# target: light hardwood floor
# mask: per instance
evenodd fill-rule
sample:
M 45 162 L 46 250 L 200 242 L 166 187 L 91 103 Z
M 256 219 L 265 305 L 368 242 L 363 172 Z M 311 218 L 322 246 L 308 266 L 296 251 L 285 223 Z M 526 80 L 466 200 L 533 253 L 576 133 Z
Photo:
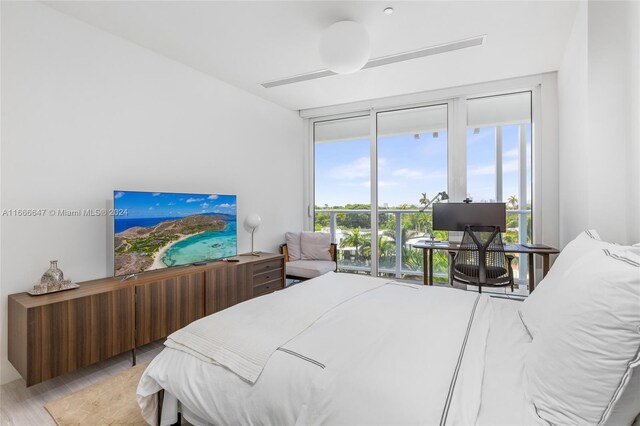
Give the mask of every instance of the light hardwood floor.
M 17 425 L 55 425 L 54 421 L 43 406 L 49 402 L 56 400 L 88 386 L 101 381 L 131 367 L 131 354 L 129 352 L 112 358 L 106 361 L 66 374 L 27 388 L 23 379 L 19 379 L 1 386 L 0 391 L 0 426 Z M 163 348 L 162 340 L 142 347 L 137 350 L 137 364 L 146 363 L 152 360 Z

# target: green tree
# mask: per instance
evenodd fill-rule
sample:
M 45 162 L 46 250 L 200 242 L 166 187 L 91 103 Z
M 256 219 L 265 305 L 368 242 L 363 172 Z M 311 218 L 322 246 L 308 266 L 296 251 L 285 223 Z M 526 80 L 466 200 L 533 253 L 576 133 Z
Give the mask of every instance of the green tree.
M 356 262 L 359 260 L 361 247 L 364 245 L 367 240 L 367 238 L 361 233 L 359 227 L 349 231 L 348 235 L 343 239 L 341 243 L 341 247 L 346 247 L 353 246 L 355 249 L 355 256 Z
M 395 243 L 391 237 L 387 235 L 381 235 L 378 239 L 378 251 L 380 262 L 380 266 L 385 267 L 395 267 Z M 362 254 L 365 259 L 371 257 L 371 240 L 367 239 L 363 244 L 361 250 Z
M 371 227 L 370 220 L 370 212 L 357 212 L 353 213 L 336 213 L 336 222 L 338 227 L 344 229 L 363 228 L 367 229 Z M 345 206 L 336 208 L 343 208 L 349 210 L 370 210 L 370 204 L 348 204 Z
M 515 195 L 511 195 L 508 199 L 507 204 L 507 208 L 511 210 L 517 210 L 518 208 L 518 199 Z
M 426 193 L 422 193 L 420 198 L 419 200 L 419 204 L 425 206 L 429 203 L 429 199 L 427 197 Z
M 384 231 L 388 234 L 392 234 L 395 229 L 395 215 L 390 213 L 383 213 L 379 215 L 378 225 L 379 229 Z
M 403 265 L 403 269 L 408 269 L 414 271 L 422 271 L 423 265 L 423 257 L 422 250 L 415 249 L 411 248 L 403 247 L 402 250 Z
M 319 231 L 325 228 L 329 227 L 330 218 L 330 214 L 328 213 L 322 212 L 316 212 L 315 217 L 315 225 L 314 227 L 316 231 Z

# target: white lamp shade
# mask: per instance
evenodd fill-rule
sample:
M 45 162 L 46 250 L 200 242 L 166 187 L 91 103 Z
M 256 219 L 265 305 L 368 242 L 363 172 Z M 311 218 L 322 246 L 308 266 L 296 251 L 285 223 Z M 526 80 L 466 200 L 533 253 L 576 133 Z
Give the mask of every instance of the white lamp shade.
M 359 70 L 366 64 L 370 57 L 371 49 L 369 34 L 361 24 L 351 21 L 340 21 L 335 23 L 325 30 L 322 36 L 319 47 L 319 52 L 322 60 L 329 70 L 339 74 L 346 74 L 355 72 Z
M 261 219 L 259 215 L 255 213 L 246 217 L 245 222 L 245 223 L 248 227 L 252 229 L 256 229 L 260 224 L 261 223 Z

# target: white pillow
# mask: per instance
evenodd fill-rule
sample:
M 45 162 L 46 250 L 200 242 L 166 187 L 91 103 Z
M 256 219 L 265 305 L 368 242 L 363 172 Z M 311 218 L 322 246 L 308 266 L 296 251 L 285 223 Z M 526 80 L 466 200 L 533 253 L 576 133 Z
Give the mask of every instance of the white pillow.
M 632 252 L 636 254 L 640 255 L 640 244 L 635 244 L 628 248 L 631 252 Z
M 326 233 L 302 232 L 301 235 L 301 260 L 331 260 L 330 249 L 330 235 Z
M 288 261 L 295 261 L 300 260 L 301 254 L 301 237 L 300 233 L 287 232 L 285 235 L 287 247 L 288 257 Z
M 558 309 L 558 304 L 562 302 L 557 295 L 558 290 L 577 267 L 578 261 L 588 253 L 606 248 L 621 247 L 600 240 L 596 231 L 589 230 L 581 233 L 562 250 L 551 269 L 542 281 L 536 286 L 534 290 L 521 305 L 519 312 L 520 317 L 531 338 L 535 338 L 538 331 L 546 322 L 553 322 L 555 314 Z
M 632 370 L 632 372 L 628 382 L 621 395 L 613 406 L 610 414 L 607 418 L 606 423 L 608 425 L 628 425 L 633 423 L 633 418 L 637 419 L 637 424 L 640 425 L 640 367 L 635 366 Z
M 556 299 L 554 315 L 537 332 L 525 357 L 525 393 L 540 418 L 551 424 L 631 424 L 640 410 L 638 406 L 638 380 L 631 380 L 635 369 L 640 366 L 640 256 L 623 247 L 613 246 L 605 249 L 591 250 L 574 262 L 571 274 L 566 275 L 553 294 Z

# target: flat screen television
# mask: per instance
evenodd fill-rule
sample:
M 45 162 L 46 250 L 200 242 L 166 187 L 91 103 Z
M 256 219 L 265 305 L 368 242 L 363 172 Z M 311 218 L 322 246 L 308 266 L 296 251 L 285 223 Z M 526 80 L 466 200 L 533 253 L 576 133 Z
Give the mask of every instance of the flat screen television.
M 236 195 L 153 192 L 125 191 L 114 191 L 114 238 L 114 275 L 119 276 L 140 273 L 170 267 L 184 265 L 229 257 L 237 255 L 237 228 Z
M 456 231 L 464 231 L 467 225 L 476 225 L 499 226 L 502 233 L 506 231 L 506 203 L 438 203 L 433 205 L 433 230 Z

